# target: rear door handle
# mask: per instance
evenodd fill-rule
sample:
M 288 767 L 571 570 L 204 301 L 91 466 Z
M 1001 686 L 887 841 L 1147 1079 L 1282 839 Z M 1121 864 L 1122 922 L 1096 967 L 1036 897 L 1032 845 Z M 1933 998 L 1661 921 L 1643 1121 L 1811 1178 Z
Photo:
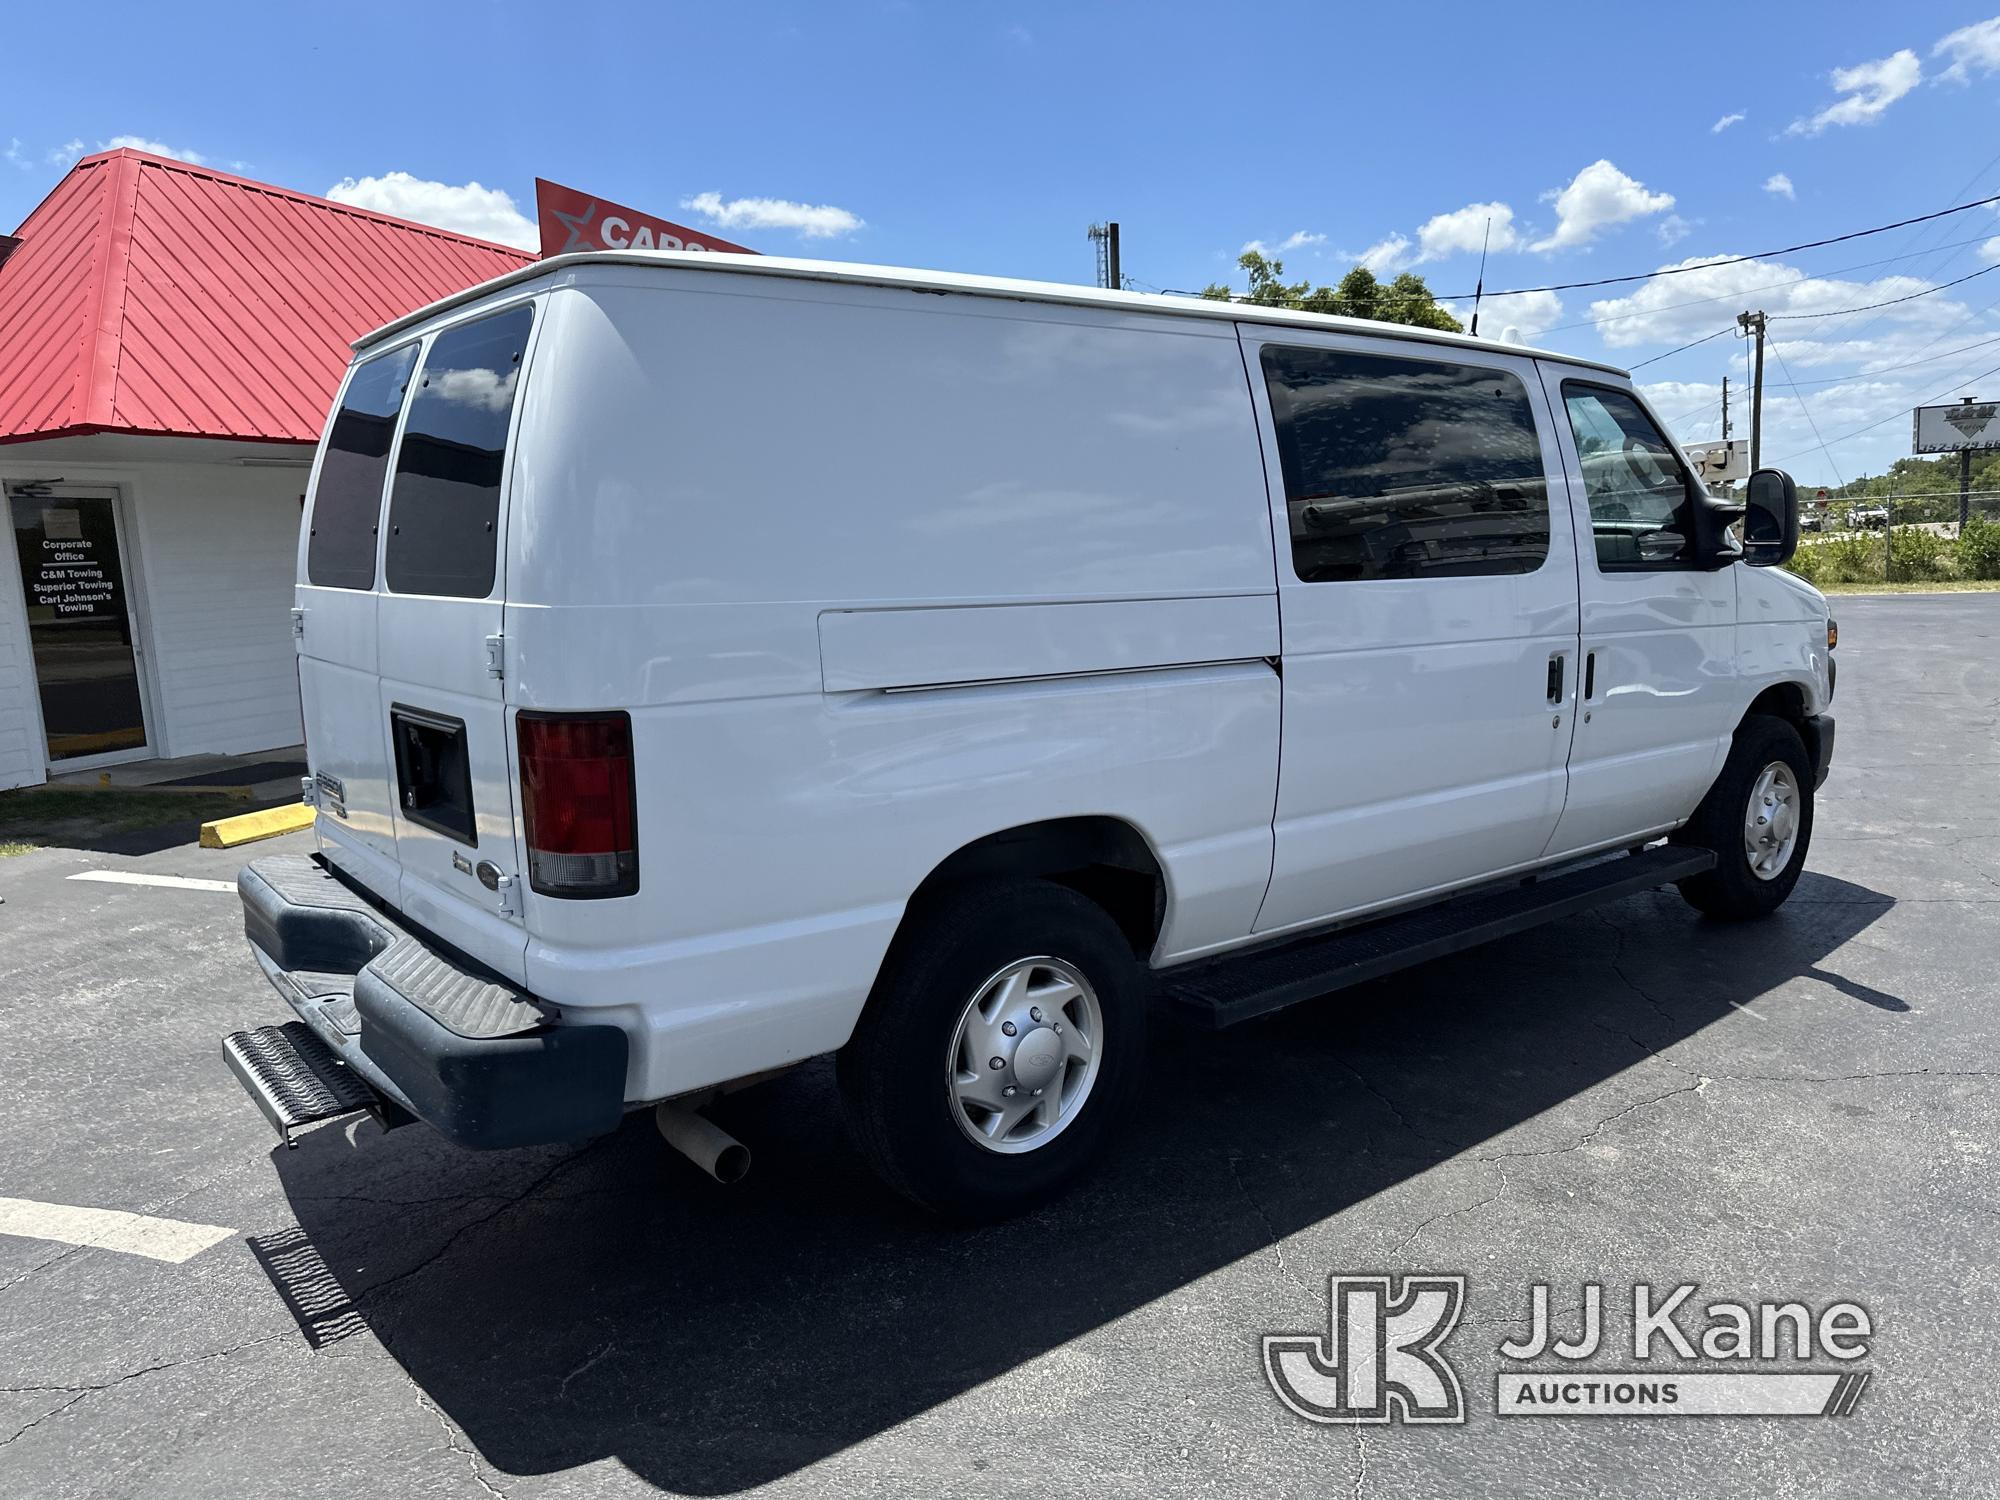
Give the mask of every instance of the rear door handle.
M 1547 701 L 1551 704 L 1560 704 L 1563 698 L 1565 674 L 1565 655 L 1559 652 L 1551 655 L 1548 665 L 1547 678 Z
M 1593 651 L 1587 654 L 1583 694 L 1584 699 L 1589 702 L 1594 696 L 1594 682 L 1596 653 Z

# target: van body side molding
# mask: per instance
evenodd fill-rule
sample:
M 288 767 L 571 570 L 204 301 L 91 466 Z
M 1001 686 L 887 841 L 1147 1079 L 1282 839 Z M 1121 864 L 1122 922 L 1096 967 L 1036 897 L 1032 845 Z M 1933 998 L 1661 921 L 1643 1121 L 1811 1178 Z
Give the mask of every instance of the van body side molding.
M 823 689 L 830 693 L 1081 675 L 1276 657 L 1279 651 L 1277 600 L 1273 593 L 1160 599 L 823 611 L 818 619 Z

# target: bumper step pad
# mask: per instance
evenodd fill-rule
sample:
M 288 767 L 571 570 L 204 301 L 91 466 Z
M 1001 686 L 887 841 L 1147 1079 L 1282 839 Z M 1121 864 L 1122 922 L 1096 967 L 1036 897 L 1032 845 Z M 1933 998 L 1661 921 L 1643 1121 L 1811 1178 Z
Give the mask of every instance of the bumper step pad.
M 303 1126 L 363 1110 L 376 1111 L 382 1102 L 377 1092 L 349 1068 L 300 1020 L 228 1034 L 223 1044 L 225 1058 L 233 1072 L 288 1147 L 295 1147 L 292 1131 Z

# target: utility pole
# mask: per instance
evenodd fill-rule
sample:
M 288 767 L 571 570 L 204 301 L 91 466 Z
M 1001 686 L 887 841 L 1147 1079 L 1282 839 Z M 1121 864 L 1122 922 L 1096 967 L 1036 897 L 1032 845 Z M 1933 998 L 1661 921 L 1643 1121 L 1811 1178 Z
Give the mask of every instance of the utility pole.
M 1959 498 L 1958 523 L 1961 535 L 1969 519 L 1969 493 L 1971 470 L 1971 448 L 1959 449 Z M 1962 405 L 1969 407 L 1976 404 L 1976 397 L 1962 397 Z
M 1729 383 L 1727 375 L 1722 378 L 1721 396 L 1722 408 L 1722 422 L 1721 437 L 1725 443 L 1730 439 Z
M 1739 327 L 1746 333 L 1754 333 L 1756 339 L 1753 372 L 1750 467 L 1754 473 L 1761 465 L 1761 413 L 1765 338 L 1767 318 L 1762 310 L 1753 313 L 1746 311 L 1739 316 Z
M 1123 289 L 1120 249 L 1120 227 L 1116 221 L 1089 225 L 1087 232 L 1088 238 L 1094 242 L 1096 249 L 1098 286 L 1110 289 Z

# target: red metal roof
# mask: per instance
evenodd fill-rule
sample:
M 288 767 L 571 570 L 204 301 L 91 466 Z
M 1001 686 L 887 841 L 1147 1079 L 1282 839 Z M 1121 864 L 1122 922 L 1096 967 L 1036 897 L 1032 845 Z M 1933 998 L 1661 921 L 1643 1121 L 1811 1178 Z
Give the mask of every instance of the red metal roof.
M 526 252 L 123 148 L 81 160 L 16 231 L 22 243 L 0 266 L 0 442 L 105 431 L 293 442 L 316 442 L 354 339 L 387 321 L 535 259 Z

